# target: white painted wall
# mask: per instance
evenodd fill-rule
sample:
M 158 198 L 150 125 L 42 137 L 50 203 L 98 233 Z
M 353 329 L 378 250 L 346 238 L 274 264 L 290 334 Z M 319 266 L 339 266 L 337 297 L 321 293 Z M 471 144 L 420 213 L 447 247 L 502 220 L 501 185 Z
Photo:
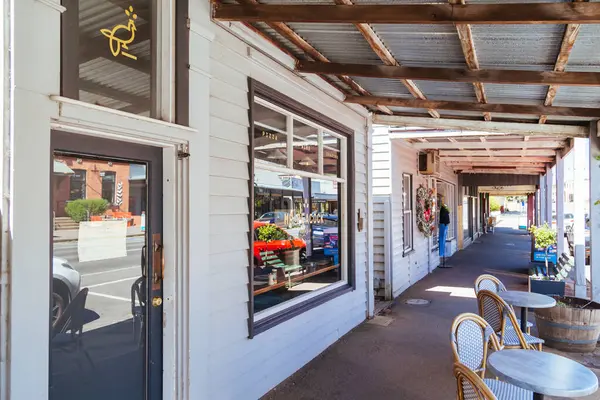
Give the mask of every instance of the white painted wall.
M 413 226 L 408 228 L 413 230 L 413 238 L 414 250 L 407 254 L 403 254 L 403 221 L 402 198 L 403 173 L 413 174 L 413 207 L 416 207 L 416 188 L 421 184 L 429 188 L 431 177 L 418 175 L 418 150 L 414 149 L 408 142 L 398 139 L 390 140 L 387 127 L 378 127 L 374 130 L 373 145 L 373 187 L 376 195 L 375 228 L 375 261 L 374 266 L 376 295 L 380 296 L 384 293 L 387 263 L 392 263 L 387 273 L 392 278 L 392 296 L 396 297 L 413 284 L 420 280 L 439 265 L 439 258 L 437 250 L 432 251 L 433 247 L 430 239 L 423 236 L 416 227 L 416 215 L 413 213 Z M 457 176 L 450 167 L 442 163 L 438 179 L 454 184 L 457 191 Z M 385 221 L 383 209 L 384 203 L 390 199 L 390 209 L 391 221 Z M 449 245 L 450 255 L 456 250 L 457 242 L 455 238 Z M 456 208 L 451 215 L 456 227 Z M 384 236 L 385 230 L 389 225 L 389 239 Z M 386 252 L 386 245 L 391 249 Z
M 363 217 L 367 212 L 367 179 L 366 128 L 368 116 L 366 112 L 359 113 L 312 86 L 304 80 L 232 35 L 220 26 L 214 25 L 215 38 L 210 47 L 210 186 L 210 250 L 207 262 L 210 267 L 209 280 L 220 283 L 209 286 L 209 303 L 192 305 L 192 312 L 209 312 L 209 322 L 206 327 L 208 344 L 207 365 L 208 377 L 206 398 L 225 399 L 258 398 L 297 370 L 362 321 L 366 315 L 366 300 L 367 231 L 357 232 L 355 249 L 357 289 L 249 339 L 247 323 L 248 281 L 248 203 L 248 119 L 247 78 L 251 77 L 316 110 L 327 115 L 354 130 L 356 155 L 356 209 L 348 211 L 356 214 L 360 208 Z

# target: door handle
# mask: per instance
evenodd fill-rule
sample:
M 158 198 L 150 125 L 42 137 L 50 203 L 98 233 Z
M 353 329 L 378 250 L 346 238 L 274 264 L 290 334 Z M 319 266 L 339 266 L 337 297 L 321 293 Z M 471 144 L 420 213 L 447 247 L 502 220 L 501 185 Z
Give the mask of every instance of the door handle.
M 160 290 L 161 283 L 164 278 L 164 262 L 163 247 L 161 238 L 161 234 L 153 234 L 153 247 L 152 245 L 153 261 L 152 270 L 153 290 Z
M 141 264 L 142 276 L 145 277 L 147 276 L 147 272 L 146 253 L 147 247 L 145 244 L 142 248 L 141 255 Z

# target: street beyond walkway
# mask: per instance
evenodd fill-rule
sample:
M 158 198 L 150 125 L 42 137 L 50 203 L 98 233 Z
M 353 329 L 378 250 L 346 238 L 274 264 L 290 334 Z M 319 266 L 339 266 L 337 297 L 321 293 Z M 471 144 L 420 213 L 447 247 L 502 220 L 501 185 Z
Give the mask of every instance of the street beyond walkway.
M 395 301 L 389 313 L 384 316 L 394 319 L 388 326 L 377 325 L 374 321 L 364 323 L 345 336 L 314 360 L 264 397 L 268 400 L 313 399 L 358 399 L 435 400 L 456 399 L 456 385 L 452 370 L 453 359 L 449 339 L 451 323 L 456 315 L 465 312 L 478 312 L 473 286 L 476 277 L 491 270 L 526 273 L 530 251 L 530 243 L 528 235 L 513 228 L 499 227 L 494 234 L 484 235 L 466 249 L 455 254 L 450 261 L 453 269 L 438 269 L 410 288 Z M 600 354 L 597 350 L 597 354 L 577 355 L 561 353 L 580 362 L 589 367 L 600 376 Z M 527 290 L 526 280 L 504 275 L 496 274 L 511 290 Z M 428 305 L 407 305 L 406 300 L 415 298 L 430 300 Z M 599 392 L 582 400 L 600 399 Z M 545 351 L 554 351 L 545 346 Z

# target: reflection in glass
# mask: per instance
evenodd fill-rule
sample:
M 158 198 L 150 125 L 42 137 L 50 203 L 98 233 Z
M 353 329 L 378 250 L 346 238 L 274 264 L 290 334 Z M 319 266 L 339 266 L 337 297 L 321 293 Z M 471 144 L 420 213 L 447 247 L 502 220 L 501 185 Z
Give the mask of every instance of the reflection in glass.
M 94 104 L 144 116 L 154 116 L 153 98 L 151 81 L 155 72 L 152 63 L 153 45 L 152 41 L 153 19 L 151 14 L 152 4 L 151 0 L 93 0 L 89 1 L 63 0 L 66 9 L 62 21 L 62 59 L 63 95 Z
M 288 156 L 286 126 L 288 117 L 275 111 L 265 107 L 255 102 L 254 107 L 254 152 L 255 158 L 274 164 L 282 166 L 287 166 Z
M 145 212 L 147 208 L 147 185 L 145 165 L 59 154 L 55 154 L 52 180 L 54 227 L 52 275 L 52 325 L 50 349 L 50 400 L 111 399 L 143 400 L 145 395 L 146 309 L 146 278 L 141 266 L 142 252 L 145 242 Z
M 296 176 L 284 176 L 274 172 L 256 169 L 255 173 L 254 258 L 254 308 L 258 312 L 296 297 L 328 286 L 341 279 L 339 234 L 340 224 L 339 217 L 340 186 L 335 182 Z
M 324 174 L 339 177 L 340 175 L 340 139 L 335 137 L 327 132 L 323 132 L 323 164 Z
M 293 168 L 299 170 L 315 173 L 319 173 L 318 158 L 318 130 L 294 119 L 293 136 L 294 134 L 293 147 Z

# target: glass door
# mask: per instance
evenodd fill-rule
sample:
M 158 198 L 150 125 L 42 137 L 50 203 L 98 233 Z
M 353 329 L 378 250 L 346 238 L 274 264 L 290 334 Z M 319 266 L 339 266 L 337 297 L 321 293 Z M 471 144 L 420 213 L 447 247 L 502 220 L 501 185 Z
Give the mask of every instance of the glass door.
M 163 268 L 162 245 L 162 149 L 58 132 L 52 132 L 51 218 L 52 243 L 50 332 L 50 400 L 158 400 L 162 398 L 162 288 Z

